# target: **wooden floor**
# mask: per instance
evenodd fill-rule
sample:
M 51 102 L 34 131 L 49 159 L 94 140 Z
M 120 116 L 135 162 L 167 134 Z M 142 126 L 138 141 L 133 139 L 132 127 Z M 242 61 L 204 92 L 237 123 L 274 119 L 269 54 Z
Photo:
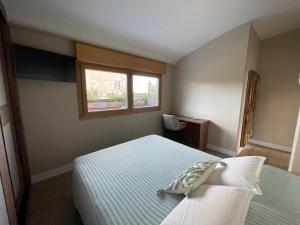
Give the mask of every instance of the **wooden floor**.
M 287 170 L 289 165 L 290 157 L 290 153 L 277 150 L 253 144 L 247 144 L 241 151 L 238 156 L 257 155 L 266 157 L 266 159 L 265 163 L 273 166 L 281 168 Z
M 221 158 L 228 158 L 233 157 L 219 152 L 217 152 L 213 150 L 208 149 L 205 151 L 209 154 L 214 155 Z
M 33 185 L 32 186 L 30 194 L 29 201 L 27 219 L 27 224 L 30 225 L 83 225 L 81 221 L 80 217 L 73 205 L 72 198 L 72 192 L 71 188 L 72 184 L 72 173 L 65 173 L 65 174 L 49 179 Z

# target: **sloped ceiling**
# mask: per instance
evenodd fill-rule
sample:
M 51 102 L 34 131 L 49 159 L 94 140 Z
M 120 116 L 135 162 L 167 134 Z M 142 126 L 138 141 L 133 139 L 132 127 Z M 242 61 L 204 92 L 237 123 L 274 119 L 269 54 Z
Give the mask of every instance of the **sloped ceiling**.
M 254 24 L 261 38 L 266 38 L 282 32 L 300 27 L 299 13 L 300 0 L 184 0 L 83 0 L 3 0 L 8 16 L 9 22 L 14 23 L 65 36 L 70 38 L 120 50 L 175 64 L 182 57 L 220 35 L 240 25 L 254 20 Z M 280 19 L 284 15 L 284 20 Z
M 277 14 L 260 18 L 253 21 L 253 24 L 261 39 L 266 39 L 276 35 L 300 28 L 300 8 L 298 9 L 285 11 Z

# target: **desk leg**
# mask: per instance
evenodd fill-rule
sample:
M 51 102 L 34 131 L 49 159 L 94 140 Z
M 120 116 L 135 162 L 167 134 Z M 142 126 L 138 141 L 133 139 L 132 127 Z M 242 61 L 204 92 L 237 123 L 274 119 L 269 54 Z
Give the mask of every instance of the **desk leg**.
M 207 150 L 207 145 L 208 131 L 209 121 L 205 122 L 203 122 L 200 126 L 200 136 L 199 145 L 199 149 L 205 151 Z

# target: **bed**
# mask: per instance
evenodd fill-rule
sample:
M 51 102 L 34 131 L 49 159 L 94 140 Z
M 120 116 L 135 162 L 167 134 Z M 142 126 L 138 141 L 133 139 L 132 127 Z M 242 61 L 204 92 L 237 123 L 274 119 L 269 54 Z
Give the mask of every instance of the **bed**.
M 198 161 L 219 158 L 206 153 L 174 142 L 156 135 L 151 135 L 82 156 L 74 160 L 73 183 L 73 196 L 75 206 L 78 210 L 85 225 L 159 225 L 163 220 L 183 198 L 183 196 L 169 194 L 162 196 L 157 195 L 157 190 L 168 185 L 172 179 L 188 166 Z M 255 196 L 251 203 L 245 225 L 300 225 L 300 179 L 296 176 L 279 169 L 269 166 L 264 166 L 261 179 L 261 187 L 264 193 L 262 196 Z

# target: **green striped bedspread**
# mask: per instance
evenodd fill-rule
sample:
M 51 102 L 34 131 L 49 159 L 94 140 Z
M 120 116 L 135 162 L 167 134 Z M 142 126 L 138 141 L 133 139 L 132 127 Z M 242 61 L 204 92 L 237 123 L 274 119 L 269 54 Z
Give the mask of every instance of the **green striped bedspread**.
M 185 168 L 198 161 L 218 158 L 201 151 L 182 145 L 156 135 L 150 135 L 77 158 L 74 162 L 73 183 L 73 194 L 75 206 L 78 210 L 85 225 L 159 225 L 162 221 L 182 199 L 182 196 L 168 194 L 163 197 L 157 196 L 156 191 L 166 186 Z M 265 165 L 262 172 L 261 185 L 264 194 L 253 199 L 247 216 L 246 225 L 300 225 L 300 178 L 284 171 Z

